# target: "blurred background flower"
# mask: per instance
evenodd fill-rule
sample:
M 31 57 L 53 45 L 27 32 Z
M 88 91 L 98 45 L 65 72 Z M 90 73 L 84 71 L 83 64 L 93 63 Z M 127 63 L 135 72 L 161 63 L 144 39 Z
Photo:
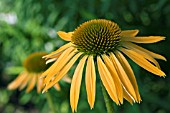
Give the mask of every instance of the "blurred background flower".
M 26 92 L 27 93 L 29 93 L 36 85 L 37 89 L 37 93 L 39 93 L 43 90 L 41 89 L 45 86 L 43 85 L 44 79 L 42 78 L 40 78 L 40 76 L 49 66 L 45 64 L 45 59 L 42 59 L 43 56 L 48 54 L 45 52 L 35 52 L 31 54 L 24 60 L 23 67 L 24 65 L 24 71 L 19 74 L 17 78 L 8 85 L 8 89 L 10 90 L 14 90 L 18 88 L 20 89 L 18 90 L 21 90 L 25 88 L 27 85 Z M 60 86 L 57 82 L 54 86 L 55 89 L 56 87 L 56 90 L 60 90 Z M 66 76 L 65 79 L 66 79 L 68 83 L 69 82 L 72 80 Z
M 16 91 L 8 91 L 7 86 L 10 82 L 15 79 L 18 74 L 23 70 L 21 66 L 24 59 L 31 53 L 38 51 L 43 51 L 50 52 L 55 50 L 62 45 L 66 43 L 57 36 L 55 32 L 61 30 L 66 31 L 73 31 L 76 26 L 88 20 L 96 18 L 102 18 L 114 21 L 123 29 L 139 29 L 140 31 L 139 36 L 145 36 L 154 35 L 167 37 L 165 41 L 160 42 L 156 44 L 146 45 L 139 45 L 155 52 L 159 53 L 167 58 L 167 62 L 158 60 L 161 66 L 161 68 L 167 76 L 163 78 L 152 76 L 147 76 L 152 74 L 139 67 L 129 60 L 135 73 L 141 94 L 141 97 L 146 99 L 139 105 L 135 103 L 132 107 L 126 100 L 123 105 L 116 107 L 116 111 L 124 113 L 129 113 L 133 112 L 138 113 L 169 113 L 170 109 L 169 105 L 170 101 L 170 83 L 169 85 L 170 77 L 170 70 L 169 69 L 170 65 L 169 61 L 170 57 L 169 42 L 170 44 L 170 31 L 169 33 L 170 25 L 170 1 L 168 0 L 120 0 L 62 0 L 64 1 L 56 0 L 45 0 L 41 1 L 37 0 L 29 0 L 25 1 L 21 0 L 0 0 L 0 73 L 0 112 L 5 113 L 16 113 L 20 112 L 24 113 L 35 112 L 49 112 L 46 100 L 45 100 L 43 95 L 37 95 L 37 91 L 31 91 L 28 95 L 24 95 L 24 91 L 20 92 Z M 100 85 L 95 85 L 98 90 L 96 99 L 94 107 L 96 109 L 90 110 L 87 102 L 85 86 L 82 84 L 81 93 L 78 113 L 82 113 L 86 112 L 91 113 L 105 112 L 106 110 L 101 92 Z M 61 86 L 64 90 L 58 93 L 52 89 L 48 91 L 54 92 L 52 95 L 56 105 L 60 108 L 61 113 L 71 113 L 71 109 L 68 102 L 70 85 L 61 82 Z M 73 70 L 70 70 L 69 75 L 73 74 Z

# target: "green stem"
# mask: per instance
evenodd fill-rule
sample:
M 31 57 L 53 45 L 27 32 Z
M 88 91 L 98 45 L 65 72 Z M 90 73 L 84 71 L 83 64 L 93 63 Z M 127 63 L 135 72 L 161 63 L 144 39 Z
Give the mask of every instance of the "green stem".
M 114 113 L 114 107 L 112 103 L 113 102 L 111 98 L 109 96 L 103 84 L 102 83 L 101 81 L 102 93 L 103 91 L 104 100 L 106 105 L 107 113 Z
M 51 96 L 49 92 L 46 92 L 46 96 L 48 103 L 49 106 L 52 112 L 53 113 L 57 113 L 57 111 L 55 109 L 54 104 L 52 100 Z

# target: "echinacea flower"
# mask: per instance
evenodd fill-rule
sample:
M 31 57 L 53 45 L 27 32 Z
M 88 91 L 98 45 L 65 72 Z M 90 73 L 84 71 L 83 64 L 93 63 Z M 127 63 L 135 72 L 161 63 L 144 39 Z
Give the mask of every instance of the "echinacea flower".
M 155 58 L 158 59 L 167 60 L 162 56 L 152 52 L 141 47 L 134 43 L 154 43 L 165 39 L 165 37 L 159 36 L 143 36 L 145 37 L 136 36 L 139 31 L 137 30 L 121 30 L 117 24 L 111 21 L 103 19 L 96 19 L 85 22 L 72 32 L 67 33 L 62 31 L 56 32 L 64 41 L 71 41 L 64 45 L 57 50 L 48 55 L 44 56 L 44 58 L 48 59 L 47 62 L 56 61 L 47 71 L 43 73 L 41 77 L 44 78 L 45 87 L 43 92 L 47 90 L 55 84 L 68 72 L 75 62 L 79 59 L 79 62 L 76 68 L 72 79 L 70 93 L 70 101 L 71 107 L 73 112 L 77 110 L 77 106 L 79 98 L 80 89 L 82 78 L 83 70 L 85 70 L 85 80 L 88 102 L 91 108 L 93 108 L 95 102 L 96 88 L 96 70 L 98 70 L 101 80 L 103 84 L 111 99 L 118 105 L 123 103 L 123 98 L 124 98 L 131 103 L 135 102 L 140 103 L 141 99 L 138 89 L 138 86 L 132 69 L 130 65 L 124 56 L 125 55 L 129 57 L 133 61 L 146 70 L 156 75 L 161 76 L 165 76 L 165 73 L 161 70 L 159 65 Z
M 26 93 L 30 92 L 34 87 L 37 83 L 37 91 L 39 94 L 44 86 L 43 83 L 43 79 L 39 79 L 40 75 L 50 66 L 48 66 L 45 64 L 45 60 L 41 58 L 43 57 L 41 56 L 47 55 L 47 53 L 43 52 L 36 52 L 34 53 L 33 53 L 26 58 L 23 64 L 24 68 L 24 71 L 19 74 L 17 78 L 8 85 L 8 89 L 11 90 L 13 90 L 19 88 L 21 90 L 25 88 L 27 85 L 26 92 Z M 58 90 L 60 90 L 60 87 L 58 83 L 53 86 Z M 66 78 L 67 81 L 70 81 L 68 80 L 70 79 Z

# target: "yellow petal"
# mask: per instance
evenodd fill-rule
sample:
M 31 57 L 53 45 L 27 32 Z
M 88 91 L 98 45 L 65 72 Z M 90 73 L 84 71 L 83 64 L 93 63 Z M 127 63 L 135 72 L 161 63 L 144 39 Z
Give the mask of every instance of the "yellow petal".
M 71 41 L 71 39 L 73 32 L 69 32 L 67 33 L 62 31 L 58 31 L 57 33 L 63 40 L 67 41 Z
M 24 89 L 30 80 L 30 77 L 27 73 L 27 75 L 23 80 L 21 85 L 20 83 L 19 90 L 20 90 Z
M 153 63 L 154 65 L 160 69 L 160 66 L 158 62 L 151 56 L 143 51 L 140 50 L 132 46 L 131 45 L 129 42 L 125 42 L 124 44 L 124 48 L 125 47 L 128 49 L 135 51 L 135 52 L 140 54 L 146 59 Z
M 68 83 L 71 83 L 71 79 L 68 75 L 67 73 L 62 79 L 64 81 Z
M 56 83 L 54 86 L 55 89 L 59 91 L 61 90 L 59 83 Z
M 124 41 L 128 41 L 138 43 L 153 43 L 158 42 L 165 39 L 165 37 L 159 36 L 148 36 L 146 37 L 122 37 L 121 40 Z
M 113 53 L 110 53 L 110 58 L 112 62 L 115 67 L 121 81 L 126 90 L 128 91 L 131 96 L 132 94 L 132 96 L 136 101 L 137 99 L 136 94 L 133 86 L 126 73 L 124 69 L 116 57 Z
M 22 82 L 27 75 L 25 72 L 23 72 L 19 75 L 18 76 L 18 77 L 8 85 L 8 89 L 11 90 L 13 90 L 19 87 L 22 83 Z
M 85 80 L 86 84 L 86 88 L 88 100 L 88 102 L 91 108 L 92 109 L 94 105 L 95 99 L 95 95 L 96 91 L 95 93 L 96 81 L 96 76 L 95 67 L 93 59 L 93 56 L 89 56 L 88 61 L 87 59 L 86 73 L 86 77 L 85 75 L 86 81 Z
M 130 65 L 124 56 L 118 51 L 115 52 L 116 56 L 121 64 L 126 73 L 127 73 L 128 77 L 132 84 L 134 88 L 137 98 L 137 102 L 140 102 L 141 100 L 140 94 L 139 94 L 137 82 L 132 69 Z
M 44 86 L 43 81 L 44 78 L 40 78 L 40 75 L 38 75 L 37 82 L 37 93 L 40 93 L 43 87 Z
M 126 50 L 128 49 L 121 48 L 120 50 L 125 54 L 136 63 L 143 68 L 152 73 L 160 76 L 165 76 L 165 73 L 158 68 L 153 65 L 149 62 L 141 55 L 131 50 Z
M 70 103 L 72 110 L 72 112 L 77 111 L 77 106 L 79 98 L 80 89 L 82 77 L 83 70 L 85 62 L 87 58 L 87 56 L 84 56 L 80 61 L 74 73 L 71 85 L 70 92 Z
M 121 32 L 120 36 L 125 37 L 134 37 L 138 34 L 139 30 L 125 30 Z
M 59 58 L 54 58 L 47 60 L 46 63 L 47 64 L 55 61 Z
M 73 58 L 72 58 L 68 64 L 65 65 L 67 66 L 64 66 L 62 70 L 57 74 L 59 75 L 56 75 L 55 79 L 48 84 L 45 83 L 46 85 L 42 93 L 44 93 L 46 91 L 59 81 L 69 70 L 75 62 L 80 56 L 81 55 L 83 54 L 81 53 L 76 54 Z
M 30 74 L 29 76 L 33 77 L 32 78 L 29 82 L 29 84 L 26 90 L 26 93 L 29 93 L 34 87 L 37 79 L 37 75 L 35 74 Z
M 58 57 L 63 53 L 61 52 L 57 53 L 58 54 L 51 56 L 53 55 L 46 57 L 44 56 L 42 57 L 46 59 L 44 60 L 51 59 L 58 59 Z M 64 51 L 64 50 L 63 49 L 63 51 Z M 53 53 L 53 52 L 52 51 L 52 53 Z M 49 55 L 50 55 L 50 54 L 49 53 Z M 47 65 L 47 62 L 46 63 Z
M 133 99 L 130 95 L 129 93 L 128 95 L 128 91 L 127 93 L 125 89 L 123 91 L 124 98 L 133 105 L 134 100 Z
M 68 48 L 72 46 L 73 45 L 70 41 L 70 43 L 68 43 L 60 47 L 60 48 L 53 52 L 49 54 L 42 57 L 43 58 L 49 58 L 54 56 L 58 56 L 57 55 L 61 53 L 59 52 L 61 52 Z
M 48 83 L 52 78 L 52 77 L 58 73 L 70 59 L 75 53 L 76 52 L 72 50 L 75 49 L 71 47 L 67 49 L 66 49 L 58 59 L 50 68 L 50 70 L 48 74 L 45 79 L 45 83 L 48 84 Z
M 119 100 L 122 105 L 123 101 L 123 92 L 121 82 L 115 68 L 113 64 L 107 55 L 103 55 L 103 58 L 106 65 L 108 69 L 111 74 L 112 77 L 115 83 L 117 95 Z
M 166 61 L 166 58 L 158 54 L 152 52 L 137 45 L 129 42 L 124 42 L 123 41 L 122 46 L 125 45 L 123 44 L 128 45 L 139 50 L 144 52 L 148 54 L 154 58 L 161 59 Z
M 117 96 L 115 84 L 113 79 L 109 71 L 106 66 L 103 62 L 101 58 L 100 57 L 99 55 L 97 58 L 97 62 L 99 74 L 103 84 L 105 87 L 112 100 L 115 101 L 116 104 L 119 104 L 119 101 Z

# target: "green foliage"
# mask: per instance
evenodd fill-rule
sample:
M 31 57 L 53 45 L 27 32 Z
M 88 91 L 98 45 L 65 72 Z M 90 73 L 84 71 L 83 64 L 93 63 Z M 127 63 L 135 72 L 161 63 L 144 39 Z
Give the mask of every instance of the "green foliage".
M 50 52 L 56 49 L 65 43 L 64 41 L 57 36 L 55 32 L 61 30 L 68 31 L 72 31 L 80 24 L 88 20 L 100 18 L 108 19 L 118 23 L 121 29 L 140 29 L 140 35 L 159 35 L 167 37 L 165 41 L 160 42 L 156 44 L 144 45 L 145 48 L 152 50 L 165 56 L 169 61 L 170 57 L 169 45 L 170 41 L 170 1 L 168 0 L 1 0 L 0 3 L 0 72 L 0 113 L 23 112 L 23 113 L 34 112 L 40 112 L 44 113 L 49 112 L 49 107 L 44 94 L 37 94 L 35 90 L 27 95 L 24 90 L 22 91 L 14 90 L 16 91 L 8 91 L 6 88 L 9 83 L 16 78 L 16 77 L 21 70 L 23 60 L 31 53 L 38 51 Z M 161 61 L 159 61 L 163 71 L 167 74 L 167 78 L 160 78 L 145 71 L 135 64 L 131 62 L 134 71 L 138 82 L 142 100 L 141 104 L 137 104 L 131 105 L 125 101 L 123 105 L 119 106 L 115 106 L 117 113 L 169 113 L 170 111 L 169 105 L 170 101 L 170 87 L 169 83 L 170 79 L 170 70 L 169 72 L 170 63 Z M 87 102 L 87 98 L 84 81 L 82 85 L 78 107 L 78 113 L 106 113 L 106 111 L 100 85 L 97 83 L 97 94 L 94 109 L 91 110 Z M 62 113 L 71 113 L 71 109 L 69 103 L 69 91 L 70 85 L 61 82 L 61 91 L 59 92 L 53 89 L 53 88 L 49 90 L 55 103 L 56 108 Z M 9 15 L 13 15 L 13 22 L 8 21 Z M 8 19 L 4 17 L 8 15 Z M 75 70 L 71 70 L 71 73 Z

